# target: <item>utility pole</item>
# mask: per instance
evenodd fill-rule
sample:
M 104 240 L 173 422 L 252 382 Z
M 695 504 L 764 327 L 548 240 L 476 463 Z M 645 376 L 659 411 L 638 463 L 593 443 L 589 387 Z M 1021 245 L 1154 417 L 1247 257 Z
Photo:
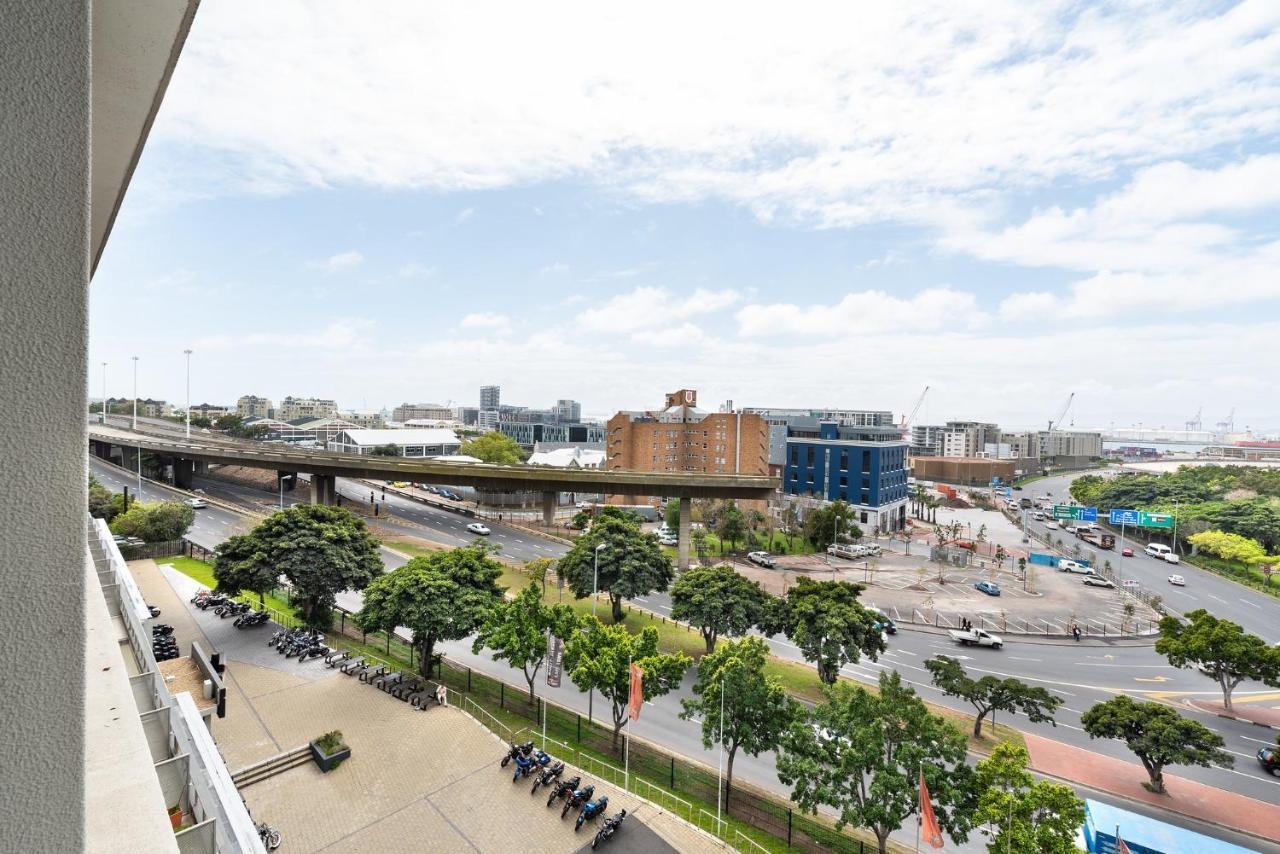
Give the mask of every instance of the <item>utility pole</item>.
M 186 433 L 186 437 L 189 441 L 191 433 L 190 408 L 191 404 L 190 385 L 190 358 L 193 352 L 191 349 L 185 349 L 184 353 L 186 357 Z
M 134 355 L 132 359 L 134 366 L 133 401 L 132 428 L 135 432 L 137 429 L 137 403 L 138 399 L 137 380 L 137 373 L 139 356 Z
M 106 379 L 107 375 L 107 370 L 108 362 L 101 362 L 103 371 L 102 378 L 102 396 L 101 423 L 106 424 L 107 406 Z

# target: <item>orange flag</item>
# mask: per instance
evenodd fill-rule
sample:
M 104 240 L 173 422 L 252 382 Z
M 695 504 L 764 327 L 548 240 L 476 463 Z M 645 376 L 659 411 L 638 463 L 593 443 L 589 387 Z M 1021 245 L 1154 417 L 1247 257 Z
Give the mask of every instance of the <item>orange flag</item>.
M 628 705 L 628 709 L 631 720 L 638 720 L 643 702 L 643 686 L 642 682 L 643 670 L 633 662 L 630 666 L 630 683 Z
M 920 808 L 921 834 L 924 841 L 935 848 L 943 848 L 944 840 L 933 809 L 924 776 L 921 769 L 920 778 Z

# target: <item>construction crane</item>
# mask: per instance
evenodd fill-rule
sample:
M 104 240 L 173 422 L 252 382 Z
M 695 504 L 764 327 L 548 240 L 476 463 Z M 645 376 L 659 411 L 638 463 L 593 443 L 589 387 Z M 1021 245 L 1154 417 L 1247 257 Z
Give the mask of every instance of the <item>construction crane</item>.
M 908 431 L 922 405 L 930 387 L 926 385 L 923 390 L 912 409 L 909 415 L 904 415 L 899 425 L 904 439 L 908 438 Z
M 1067 399 L 1061 411 L 1056 419 L 1049 421 L 1048 426 L 1048 432 L 1052 432 L 1054 428 L 1055 424 L 1060 426 L 1062 422 L 1065 418 L 1071 406 L 1074 399 L 1074 392 L 1072 392 Z
M 1226 419 L 1224 421 L 1218 422 L 1216 426 L 1219 432 L 1223 434 L 1224 437 L 1234 432 L 1234 415 L 1235 407 L 1233 407 Z
M 1202 430 L 1202 422 L 1201 418 L 1203 408 L 1202 404 L 1198 409 L 1193 419 L 1185 422 L 1185 430 L 1189 432 L 1198 431 Z

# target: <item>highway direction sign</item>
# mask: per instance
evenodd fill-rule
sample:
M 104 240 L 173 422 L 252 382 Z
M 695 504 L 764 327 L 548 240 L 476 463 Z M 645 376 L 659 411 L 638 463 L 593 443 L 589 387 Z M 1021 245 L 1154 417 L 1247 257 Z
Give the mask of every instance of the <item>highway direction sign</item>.
M 1173 528 L 1173 514 L 1140 512 L 1139 517 L 1139 525 L 1144 527 L 1163 528 Z
M 1139 511 L 1131 509 L 1111 509 L 1109 513 L 1109 523 L 1112 525 L 1118 525 L 1135 526 L 1139 524 L 1140 515 Z
M 1097 521 L 1097 511 L 1096 507 L 1087 507 L 1076 505 L 1054 505 L 1052 514 L 1055 520 L 1066 520 Z

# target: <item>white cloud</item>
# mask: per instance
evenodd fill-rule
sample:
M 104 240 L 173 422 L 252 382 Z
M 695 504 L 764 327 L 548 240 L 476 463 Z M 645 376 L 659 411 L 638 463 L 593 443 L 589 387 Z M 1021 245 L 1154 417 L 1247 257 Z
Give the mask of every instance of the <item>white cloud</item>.
M 438 270 L 435 266 L 427 265 L 415 262 L 411 262 L 401 265 L 398 269 L 396 274 L 402 278 L 419 279 L 430 278 L 437 274 Z
M 792 335 L 835 336 L 853 334 L 886 334 L 928 331 L 967 331 L 981 327 L 988 319 L 972 294 L 945 288 L 924 290 L 910 299 L 899 298 L 878 290 L 849 293 L 834 305 L 754 304 L 745 306 L 736 314 L 740 334 L 745 336 Z
M 626 294 L 615 296 L 602 306 L 583 311 L 577 317 L 577 322 L 583 328 L 591 331 L 624 333 L 653 328 L 689 318 L 721 311 L 737 303 L 742 296 L 733 289 L 713 290 L 699 288 L 686 297 L 681 297 L 664 288 L 646 286 L 637 288 Z
M 557 261 L 543 266 L 538 271 L 540 276 L 548 276 L 566 274 L 570 271 L 570 266 L 565 262 Z
M 473 207 L 467 207 L 459 212 L 454 219 L 455 224 L 461 225 L 471 219 L 475 214 L 477 210 Z
M 496 332 L 508 332 L 511 324 L 511 318 L 505 314 L 490 312 L 469 313 L 461 319 L 460 324 L 461 328 L 486 329 Z
M 357 267 L 363 262 L 364 258 L 360 252 L 353 250 L 332 255 L 312 265 L 332 274 L 351 270 Z

